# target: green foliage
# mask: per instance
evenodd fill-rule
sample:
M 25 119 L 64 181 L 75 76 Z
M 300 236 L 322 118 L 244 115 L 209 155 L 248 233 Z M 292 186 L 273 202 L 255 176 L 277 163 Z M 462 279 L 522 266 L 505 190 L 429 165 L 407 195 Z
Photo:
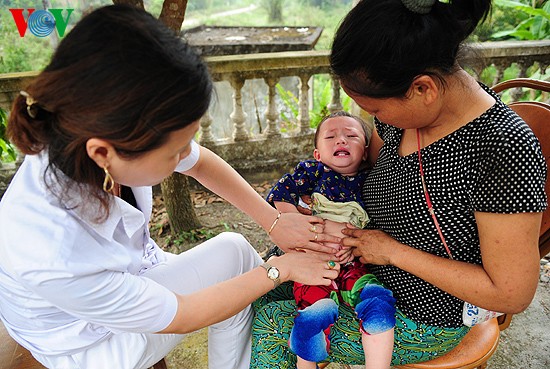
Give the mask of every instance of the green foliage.
M 315 129 L 323 118 L 330 113 L 328 108 L 332 101 L 332 81 L 327 75 L 316 75 L 314 78 L 314 86 L 317 86 L 317 89 L 314 89 L 313 108 L 310 112 L 310 126 Z M 340 89 L 340 94 L 343 111 L 349 111 L 351 106 L 351 98 Z
M 23 0 L 12 0 L 8 1 L 2 0 L 4 5 L 0 9 L 0 73 L 6 73 L 42 70 L 48 63 L 54 51 L 55 46 L 57 42 L 57 35 L 56 31 L 46 37 L 37 37 L 27 31 L 24 37 L 21 37 L 18 31 L 12 15 L 9 11 L 10 8 L 30 8 L 41 9 L 43 5 L 42 2 Z M 71 14 L 66 34 L 70 29 L 80 18 L 84 12 L 102 6 L 112 4 L 112 0 L 97 0 L 77 1 L 71 2 L 56 0 L 50 0 L 51 8 L 73 8 L 74 12 Z M 27 17 L 26 12 L 23 16 Z
M 510 89 L 503 92 L 501 98 L 506 104 L 516 100 L 523 101 L 538 101 L 546 103 L 548 102 L 548 96 L 541 91 L 525 88 L 519 96 L 510 96 L 519 92 L 515 89 Z M 540 68 L 537 66 L 533 66 L 528 69 L 527 73 L 532 79 L 541 80 L 550 80 L 550 70 L 543 74 L 540 72 Z M 511 68 L 506 69 L 502 80 L 504 81 L 519 77 L 519 69 L 516 64 L 510 67 Z
M 267 26 L 274 25 L 323 27 L 324 30 L 317 44 L 316 49 L 329 49 L 335 29 L 340 21 L 351 8 L 352 0 L 264 0 L 260 2 L 253 0 L 189 0 L 186 11 L 185 20 L 196 19 L 202 24 L 209 25 L 238 26 Z M 32 6 L 37 8 L 41 5 L 23 0 L 7 1 L 7 6 L 0 8 L 0 44 L 5 47 L 0 46 L 0 73 L 23 71 L 40 70 L 46 65 L 52 55 L 53 49 L 49 42 L 49 38 L 25 37 L 21 38 L 10 14 L 7 9 L 11 7 L 25 7 Z M 85 2 L 79 1 L 69 4 L 76 9 L 71 17 L 70 25 L 74 25 L 84 12 L 103 6 L 113 4 L 112 0 L 90 0 Z M 144 0 L 144 5 L 147 10 L 156 17 L 160 14 L 164 0 Z M 282 20 L 269 21 L 269 10 L 272 4 L 282 3 Z M 221 17 L 214 16 L 221 12 L 248 7 L 254 5 L 254 10 Z M 52 6 L 63 8 L 68 7 L 65 2 L 51 0 Z
M 287 132 L 297 127 L 296 120 L 299 114 L 299 101 L 292 91 L 287 90 L 278 83 L 276 85 L 279 97 L 284 105 L 290 112 L 292 116 L 288 116 L 284 110 L 280 112 L 282 122 L 280 127 L 282 132 Z
M 316 128 L 324 116 L 329 115 L 329 108 L 332 98 L 332 81 L 327 75 L 315 75 L 313 81 L 313 103 L 309 112 L 310 127 Z M 281 131 L 285 132 L 295 128 L 299 113 L 299 98 L 291 91 L 287 90 L 279 84 L 277 84 L 278 95 L 285 106 L 292 116 L 288 116 L 285 112 L 281 112 L 281 116 L 282 124 Z M 346 95 L 341 88 L 340 93 L 343 110 L 349 111 L 351 106 L 351 98 Z
M 316 128 L 324 116 L 328 115 L 329 111 L 328 107 L 331 102 L 332 94 L 332 86 L 330 80 L 324 81 L 325 83 L 321 84 L 323 81 L 318 78 L 314 78 L 314 86 L 319 85 L 317 89 L 314 89 L 314 97 L 313 106 L 309 113 L 310 125 L 312 128 Z
M 478 26 L 470 36 L 467 41 L 472 42 L 482 42 L 491 40 L 491 35 L 497 31 L 513 28 L 517 23 L 516 16 L 512 9 L 493 6 L 491 14 L 486 21 L 478 25 Z
M 480 77 L 480 81 L 489 86 L 493 84 L 496 78 L 497 74 L 497 68 L 493 65 L 492 65 L 484 69 Z M 502 80 L 506 80 L 518 77 L 519 73 L 519 69 L 517 65 L 513 63 L 513 65 L 505 69 L 503 73 Z
M 210 229 L 204 228 L 195 229 L 190 231 L 186 231 L 182 232 L 172 239 L 172 241 L 176 246 L 180 246 L 182 244 L 186 242 L 194 242 L 207 240 L 216 236 L 219 233 L 217 233 Z
M 277 22 L 281 23 L 283 20 L 283 11 L 285 0 L 262 0 L 260 3 L 261 5 L 268 14 L 268 22 Z
M 494 83 L 497 75 L 497 68 L 493 65 L 484 69 L 480 77 L 480 81 L 490 86 Z M 536 63 L 528 68 L 526 71 L 526 75 L 530 78 L 537 79 L 546 79 L 550 78 L 550 71 L 545 74 L 540 74 L 540 66 Z M 510 66 L 504 70 L 501 80 L 502 81 L 520 77 L 520 69 L 516 63 L 515 63 Z
M 0 73 L 5 73 L 26 71 L 39 70 L 45 66 L 51 57 L 52 49 L 48 42 L 48 38 L 41 38 L 32 36 L 24 37 L 20 37 L 16 26 L 7 8 L 0 9 Z
M 544 2 L 539 9 L 536 4 L 532 6 L 518 1 L 500 0 L 496 0 L 496 5 L 500 7 L 509 9 L 516 14 L 516 25 L 510 28 L 495 32 L 491 35 L 491 39 L 497 40 L 502 39 L 533 40 L 537 40 L 550 39 L 550 2 Z
M 7 113 L 0 107 L 0 162 L 11 162 L 16 160 L 17 156 L 16 151 L 12 144 L 8 141 L 6 137 L 7 117 Z
M 204 227 L 188 231 L 182 232 L 175 236 L 169 236 L 170 242 L 176 246 L 180 246 L 183 244 L 190 242 L 202 242 L 212 238 L 223 232 L 231 231 L 230 226 L 225 222 L 221 222 L 220 225 L 223 226 L 223 230 L 219 231 L 216 229 L 212 229 Z

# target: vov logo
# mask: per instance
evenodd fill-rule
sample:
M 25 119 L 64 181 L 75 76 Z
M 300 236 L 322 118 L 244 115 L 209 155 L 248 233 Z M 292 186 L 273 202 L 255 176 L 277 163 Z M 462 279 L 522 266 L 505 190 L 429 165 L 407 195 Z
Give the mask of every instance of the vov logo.
M 36 37 L 45 37 L 51 34 L 55 28 L 59 36 L 63 37 L 65 32 L 71 15 L 74 9 L 61 9 L 37 10 L 31 8 L 26 9 L 28 14 L 26 20 L 23 14 L 25 9 L 9 9 L 12 15 L 18 30 L 21 37 L 24 37 L 27 29 Z M 62 15 L 62 14 L 64 10 L 68 11 L 65 20 Z

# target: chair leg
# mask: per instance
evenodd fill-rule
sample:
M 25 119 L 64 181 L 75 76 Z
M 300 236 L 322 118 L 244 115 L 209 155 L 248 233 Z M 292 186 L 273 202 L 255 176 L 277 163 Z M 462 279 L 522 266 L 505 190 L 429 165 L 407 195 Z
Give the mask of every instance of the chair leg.
M 168 369 L 166 363 L 165 359 L 164 358 L 158 362 L 157 363 L 153 365 L 152 369 Z

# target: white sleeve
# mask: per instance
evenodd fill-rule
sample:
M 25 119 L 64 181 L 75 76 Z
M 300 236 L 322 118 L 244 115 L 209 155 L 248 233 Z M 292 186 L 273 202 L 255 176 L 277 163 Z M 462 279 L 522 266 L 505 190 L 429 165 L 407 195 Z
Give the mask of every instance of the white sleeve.
M 200 147 L 193 139 L 191 142 L 191 150 L 190 154 L 181 160 L 178 164 L 175 169 L 176 172 L 184 172 L 190 169 L 198 162 L 200 154 Z
M 151 279 L 122 272 L 104 271 L 77 276 L 64 275 L 60 272 L 50 273 L 47 278 L 42 271 L 34 271 L 23 276 L 28 288 L 37 294 L 43 297 L 65 312 L 81 320 L 103 326 L 114 332 L 154 333 L 162 330 L 168 326 L 176 315 L 178 303 L 175 294 Z
M 66 323 L 73 319 L 77 319 L 104 327 L 114 332 L 128 332 L 151 333 L 161 331 L 169 325 L 176 315 L 178 304 L 175 294 L 165 287 L 147 277 L 132 274 L 127 267 L 132 260 L 124 247 L 114 242 L 105 242 L 99 235 L 89 233 L 77 223 L 61 216 L 54 220 L 44 217 L 40 218 L 23 211 L 19 211 L 14 224 L 23 224 L 22 216 L 30 220 L 25 225 L 31 224 L 25 232 L 19 232 L 18 236 L 11 232 L 7 237 L 8 245 L 21 245 L 5 252 L 5 256 L 9 259 L 10 273 L 26 290 L 30 291 L 28 306 L 35 313 L 43 313 L 45 321 Z

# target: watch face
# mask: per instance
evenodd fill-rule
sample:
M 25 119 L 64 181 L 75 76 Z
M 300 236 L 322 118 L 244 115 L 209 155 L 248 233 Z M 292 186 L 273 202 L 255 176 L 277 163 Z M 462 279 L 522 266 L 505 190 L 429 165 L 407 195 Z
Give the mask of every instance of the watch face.
M 273 280 L 279 278 L 279 270 L 273 267 L 269 269 L 267 273 L 269 278 Z

